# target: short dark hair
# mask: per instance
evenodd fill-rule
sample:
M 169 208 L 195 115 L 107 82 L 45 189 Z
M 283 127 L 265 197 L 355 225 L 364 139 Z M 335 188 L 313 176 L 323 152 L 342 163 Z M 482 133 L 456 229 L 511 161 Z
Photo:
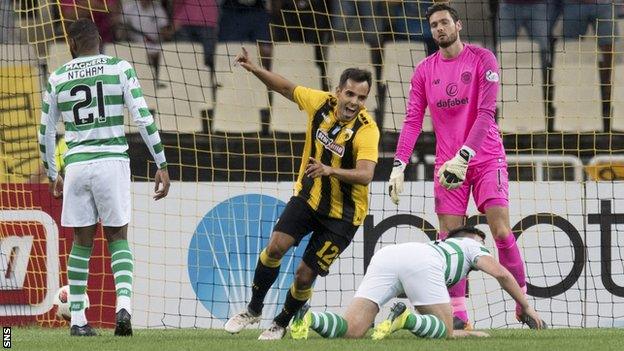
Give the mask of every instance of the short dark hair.
M 338 88 L 340 89 L 344 87 L 348 79 L 350 79 L 356 82 L 367 82 L 369 86 L 369 93 L 372 86 L 372 75 L 370 71 L 364 69 L 354 68 L 347 68 L 341 74 L 339 83 Z
M 463 226 L 449 231 L 448 236 L 445 238 L 448 239 L 457 236 L 465 236 L 462 234 L 472 234 L 477 235 L 482 238 L 481 239 L 485 240 L 486 236 L 484 232 L 477 228 L 472 226 Z
M 70 25 L 67 32 L 68 38 L 75 40 L 78 47 L 78 49 L 91 48 L 98 45 L 98 38 L 100 34 L 96 25 L 91 19 L 84 19 L 79 19 Z
M 446 4 L 442 3 L 438 4 L 435 4 L 431 6 L 427 9 L 426 16 L 425 16 L 428 23 L 430 19 L 430 18 L 435 12 L 444 11 L 448 11 L 454 22 L 456 22 L 459 20 L 459 16 L 457 11 L 453 8 Z

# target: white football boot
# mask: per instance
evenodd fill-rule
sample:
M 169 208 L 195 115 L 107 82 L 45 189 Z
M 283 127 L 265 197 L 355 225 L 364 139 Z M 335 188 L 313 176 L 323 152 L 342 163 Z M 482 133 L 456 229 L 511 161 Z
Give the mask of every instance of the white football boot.
M 261 318 L 261 315 L 254 315 L 250 313 L 248 309 L 246 309 L 236 314 L 229 319 L 224 326 L 225 331 L 233 334 L 239 332 L 247 326 L 253 324 L 260 322 Z
M 259 336 L 258 340 L 279 340 L 283 338 L 286 333 L 286 328 L 280 326 L 273 322 L 274 323 Z

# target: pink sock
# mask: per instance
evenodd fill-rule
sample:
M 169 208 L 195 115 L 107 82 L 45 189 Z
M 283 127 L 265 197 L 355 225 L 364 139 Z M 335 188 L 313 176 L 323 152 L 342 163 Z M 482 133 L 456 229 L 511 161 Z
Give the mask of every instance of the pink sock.
M 466 305 L 465 300 L 466 302 L 466 279 L 464 278 L 454 285 L 448 288 L 448 291 L 451 298 L 451 303 L 453 310 L 453 315 L 458 318 L 467 323 L 468 319 Z M 440 231 L 438 235 L 439 240 L 444 240 L 448 236 L 448 232 L 444 232 Z
M 453 315 L 458 318 L 465 322 L 468 322 L 468 315 L 466 309 L 466 298 L 464 297 L 451 297 L 451 305 L 453 309 Z
M 516 280 L 521 288 L 526 288 L 526 278 L 524 266 L 524 262 L 523 261 L 513 233 L 509 233 L 504 239 L 494 239 L 497 247 L 499 256 L 499 263 L 509 270 Z
M 438 234 L 438 238 L 439 240 L 443 240 L 448 236 L 448 232 L 444 232 L 440 231 Z
M 451 298 L 451 304 L 453 308 L 453 314 L 464 321 L 468 321 L 468 316 L 466 310 L 466 279 L 464 278 L 454 285 L 448 288 L 448 291 Z

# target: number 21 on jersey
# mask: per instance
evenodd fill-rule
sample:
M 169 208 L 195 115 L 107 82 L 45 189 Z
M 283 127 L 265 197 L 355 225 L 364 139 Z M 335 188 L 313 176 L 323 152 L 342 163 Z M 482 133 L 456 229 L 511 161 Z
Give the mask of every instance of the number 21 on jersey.
M 90 124 L 94 123 L 95 118 L 93 113 L 89 113 L 85 116 L 80 114 L 80 109 L 87 107 L 91 107 L 93 100 L 90 86 L 83 84 L 72 87 L 70 91 L 70 96 L 77 96 L 80 92 L 84 92 L 85 96 L 83 100 L 80 100 L 75 103 L 72 110 L 74 118 L 74 122 L 76 126 Z M 98 123 L 104 123 L 106 119 L 103 89 L 103 83 L 100 81 L 96 81 L 96 102 L 98 109 Z

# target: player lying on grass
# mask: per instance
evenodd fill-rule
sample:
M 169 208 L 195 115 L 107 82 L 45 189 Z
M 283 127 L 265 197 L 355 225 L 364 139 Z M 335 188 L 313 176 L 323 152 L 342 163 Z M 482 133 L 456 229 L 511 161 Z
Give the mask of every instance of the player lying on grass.
M 529 321 L 531 328 L 538 329 L 547 327 L 537 313 L 528 303 L 524 293 L 510 272 L 494 259 L 484 246 L 485 234 L 480 230 L 473 227 L 462 227 L 451 231 L 445 240 L 426 243 L 406 243 L 384 247 L 374 255 L 363 279 L 352 301 L 343 317 L 331 312 L 313 312 L 304 307 L 296 315 L 291 326 L 292 339 L 306 339 L 310 328 L 324 337 L 333 338 L 341 337 L 352 338 L 361 338 L 368 331 L 381 307 L 391 299 L 404 292 L 410 302 L 420 314 L 412 314 L 401 304 L 393 308 L 389 318 L 378 326 L 373 334 L 373 339 L 382 339 L 396 330 L 407 329 L 419 337 L 434 338 L 473 336 L 489 336 L 486 333 L 462 330 L 453 330 L 452 308 L 447 288 L 466 277 L 471 270 L 480 270 L 496 278 L 503 289 L 509 293 L 522 308 L 522 316 Z

